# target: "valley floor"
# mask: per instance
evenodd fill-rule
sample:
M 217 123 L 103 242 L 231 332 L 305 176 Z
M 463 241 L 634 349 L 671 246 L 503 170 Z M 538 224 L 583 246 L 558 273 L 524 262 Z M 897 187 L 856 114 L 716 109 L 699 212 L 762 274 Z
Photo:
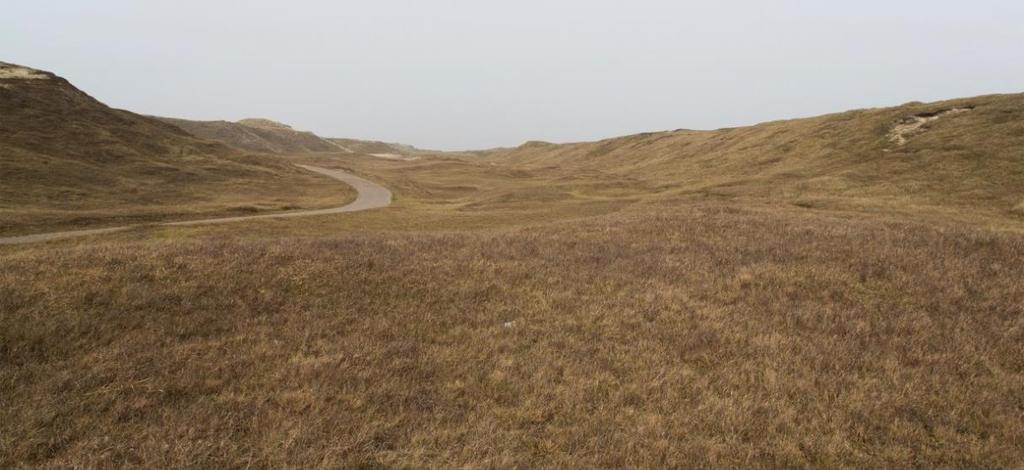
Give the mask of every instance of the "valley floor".
M 1024 235 L 1012 224 L 965 223 L 933 211 L 914 218 L 862 209 L 846 211 L 698 195 L 656 199 L 657 187 L 597 174 L 575 179 L 554 171 L 495 168 L 448 159 L 403 162 L 351 158 L 311 163 L 348 169 L 384 184 L 395 192 L 395 204 L 387 209 L 306 219 L 297 225 L 273 219 L 230 226 L 151 227 L 100 237 L 0 249 L 0 420 L 0 466 L 364 466 L 491 467 L 842 466 L 1009 467 L 1024 459 Z

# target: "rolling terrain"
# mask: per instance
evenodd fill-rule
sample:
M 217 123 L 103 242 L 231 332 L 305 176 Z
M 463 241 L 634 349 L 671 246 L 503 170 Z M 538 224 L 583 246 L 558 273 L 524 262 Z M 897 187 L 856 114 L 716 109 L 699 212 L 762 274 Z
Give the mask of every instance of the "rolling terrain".
M 318 175 L 298 169 L 280 159 L 248 154 L 220 143 L 197 139 L 175 126 L 126 111 L 111 109 L 52 73 L 9 64 L 0 64 L 0 174 L 4 174 L 0 190 L 0 234 L 7 235 L 40 232 L 58 228 L 102 226 L 114 223 L 155 221 L 187 217 L 203 217 L 335 205 L 354 196 L 352 192 Z
M 0 466 L 400 467 L 1014 467 L 1024 457 L 1024 207 L 1024 95 L 1001 95 L 865 110 L 723 130 L 658 132 L 585 143 L 528 143 L 518 148 L 456 153 L 416 153 L 417 160 L 373 157 L 382 146 L 275 155 L 268 166 L 301 164 L 351 172 L 381 184 L 395 196 L 391 205 L 361 212 L 216 224 L 146 226 L 106 235 L 0 248 L 0 390 Z M 215 149 L 222 145 L 167 129 L 168 135 Z

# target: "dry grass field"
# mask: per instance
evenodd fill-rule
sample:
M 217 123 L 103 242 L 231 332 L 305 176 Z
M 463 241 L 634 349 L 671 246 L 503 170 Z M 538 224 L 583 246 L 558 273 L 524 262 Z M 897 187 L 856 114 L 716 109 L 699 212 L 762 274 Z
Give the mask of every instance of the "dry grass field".
M 1021 94 L 861 111 L 719 131 L 677 131 L 566 145 L 531 143 L 518 148 L 454 154 L 417 153 L 418 160 L 404 161 L 344 151 L 254 158 L 276 178 L 299 162 L 349 170 L 392 189 L 395 204 L 387 208 L 341 215 L 183 227 L 143 227 L 114 234 L 0 249 L 0 467 L 407 467 L 528 468 L 601 467 L 1014 467 L 1024 460 L 1024 112 Z M 305 191 L 282 180 L 252 196 L 252 204 L 280 191 Z M 207 187 L 252 187 L 235 172 Z M 137 212 L 113 201 L 102 210 Z
M 722 203 L 635 208 L 608 215 L 501 230 L 357 232 L 317 238 L 203 236 L 174 240 L 117 240 L 3 249 L 0 279 L 0 388 L 0 465 L 285 466 L 749 466 L 1012 466 L 1024 457 L 1021 424 L 1024 405 L 1024 236 L 971 227 L 839 217 L 800 210 L 751 208 Z

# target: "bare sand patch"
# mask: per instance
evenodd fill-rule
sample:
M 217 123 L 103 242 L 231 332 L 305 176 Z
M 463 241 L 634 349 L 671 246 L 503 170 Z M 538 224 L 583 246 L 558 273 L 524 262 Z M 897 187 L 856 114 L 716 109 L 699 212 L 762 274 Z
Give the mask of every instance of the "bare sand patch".
M 947 115 L 964 113 L 974 109 L 970 107 L 962 107 L 949 109 L 933 113 L 925 113 L 907 117 L 897 121 L 895 125 L 888 135 L 889 141 L 898 145 L 902 145 L 906 144 L 910 137 L 921 133 L 925 131 L 924 126 L 928 123 L 935 121 Z
M 47 75 L 37 70 L 25 67 L 0 62 L 0 79 L 48 79 Z
M 416 157 L 390 153 L 373 153 L 369 155 L 379 158 L 394 160 L 407 161 L 412 161 L 420 159 Z

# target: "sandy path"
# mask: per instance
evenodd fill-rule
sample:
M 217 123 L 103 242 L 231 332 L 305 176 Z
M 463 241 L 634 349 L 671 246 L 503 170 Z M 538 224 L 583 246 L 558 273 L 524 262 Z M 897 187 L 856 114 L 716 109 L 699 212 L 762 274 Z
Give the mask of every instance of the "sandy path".
M 333 214 L 360 211 L 377 208 L 385 207 L 391 204 L 392 194 L 387 188 L 341 170 L 323 168 L 304 165 L 296 165 L 307 170 L 319 173 L 352 186 L 358 192 L 356 200 L 346 205 L 339 207 L 315 210 L 308 210 L 270 214 L 184 221 L 160 223 L 154 225 L 165 226 L 180 226 L 237 222 L 260 219 L 300 217 Z M 0 244 L 17 244 L 41 242 L 66 238 L 115 232 L 129 229 L 138 225 L 56 232 L 0 238 Z

